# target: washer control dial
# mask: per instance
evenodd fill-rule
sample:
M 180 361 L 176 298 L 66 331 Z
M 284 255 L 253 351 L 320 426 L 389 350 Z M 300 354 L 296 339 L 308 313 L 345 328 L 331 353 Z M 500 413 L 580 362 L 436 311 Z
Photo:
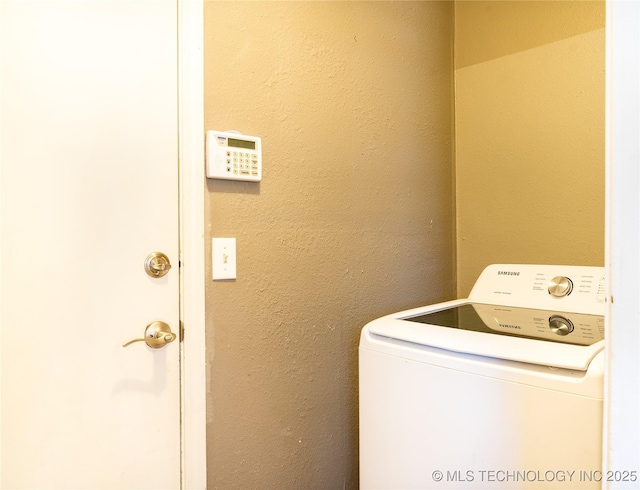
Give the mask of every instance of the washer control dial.
M 564 336 L 569 334 L 574 331 L 574 326 L 572 322 L 568 319 L 562 316 L 558 315 L 554 315 L 549 318 L 549 326 L 552 331 L 558 335 Z
M 558 298 L 563 297 L 568 295 L 572 292 L 573 288 L 573 284 L 571 280 L 567 277 L 563 276 L 556 276 L 549 282 L 548 286 L 548 290 L 549 294 L 553 296 Z

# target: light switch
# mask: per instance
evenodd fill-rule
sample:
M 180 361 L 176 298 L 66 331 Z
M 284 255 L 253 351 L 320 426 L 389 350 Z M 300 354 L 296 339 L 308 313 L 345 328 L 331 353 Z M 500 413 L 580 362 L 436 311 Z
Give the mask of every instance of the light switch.
M 212 238 L 212 280 L 221 280 L 236 279 L 236 238 Z

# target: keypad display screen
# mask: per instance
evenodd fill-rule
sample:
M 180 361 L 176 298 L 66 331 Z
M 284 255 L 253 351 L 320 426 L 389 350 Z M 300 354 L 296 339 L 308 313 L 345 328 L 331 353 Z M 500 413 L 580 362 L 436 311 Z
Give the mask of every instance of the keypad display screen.
M 254 150 L 256 149 L 256 145 L 255 141 L 243 140 L 231 138 L 228 138 L 227 141 L 228 142 L 228 146 L 239 148 L 249 149 Z

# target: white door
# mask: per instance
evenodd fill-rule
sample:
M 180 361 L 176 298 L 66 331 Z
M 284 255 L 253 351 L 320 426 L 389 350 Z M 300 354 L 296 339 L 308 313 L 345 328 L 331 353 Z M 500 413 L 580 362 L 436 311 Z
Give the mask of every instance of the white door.
M 155 350 L 140 341 L 123 348 L 124 342 L 143 337 L 146 325 L 163 320 L 179 335 L 177 104 L 177 24 L 175 0 L 50 0 L 46 1 L 0 0 L 1 70 L 0 128 L 1 256 L 1 487 L 5 489 L 146 489 L 180 488 L 180 461 L 179 338 Z M 166 254 L 173 266 L 163 278 L 149 277 L 143 267 L 146 256 L 157 251 Z M 153 345 L 172 339 L 165 335 Z

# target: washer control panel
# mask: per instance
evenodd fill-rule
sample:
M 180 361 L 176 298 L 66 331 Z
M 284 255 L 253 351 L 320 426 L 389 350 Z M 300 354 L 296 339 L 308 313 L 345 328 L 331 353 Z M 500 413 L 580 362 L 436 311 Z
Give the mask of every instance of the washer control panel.
M 603 315 L 605 310 L 606 296 L 606 287 L 604 267 L 539 265 L 523 264 L 493 264 L 484 269 L 468 298 L 480 302 L 504 305 Z M 554 322 L 554 329 L 567 330 Z

